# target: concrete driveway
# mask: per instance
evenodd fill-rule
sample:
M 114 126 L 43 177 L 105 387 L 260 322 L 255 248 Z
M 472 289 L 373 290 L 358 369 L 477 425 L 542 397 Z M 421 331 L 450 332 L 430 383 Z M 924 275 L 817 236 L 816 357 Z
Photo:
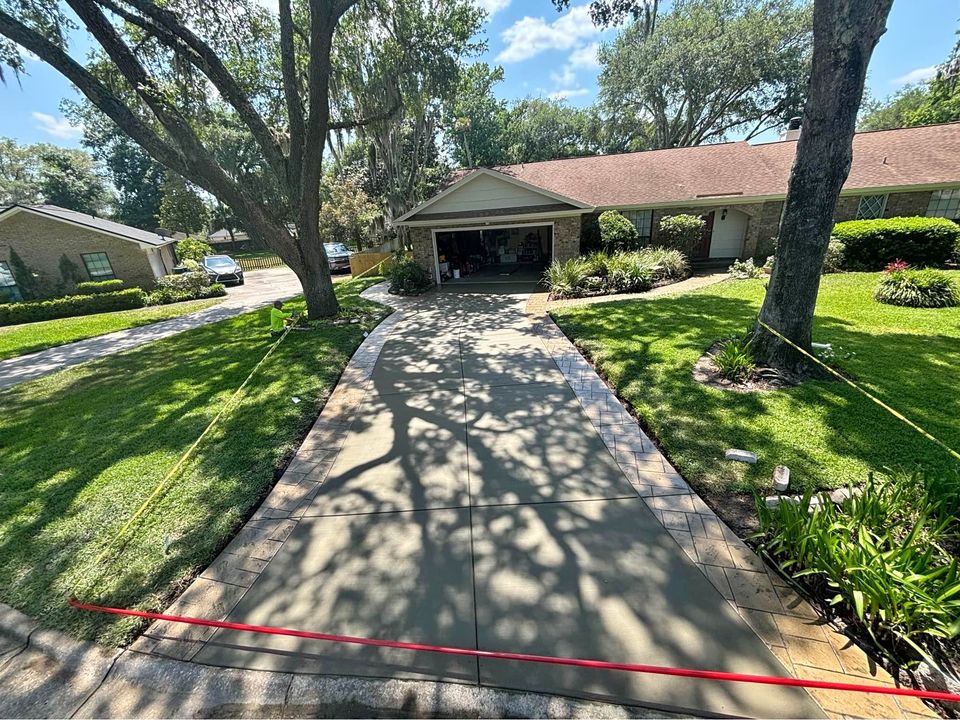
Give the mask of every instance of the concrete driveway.
M 301 293 L 301 286 L 295 274 L 287 267 L 248 272 L 245 285 L 227 288 L 227 298 L 215 306 L 188 315 L 135 328 L 115 332 L 13 358 L 0 362 L 0 389 L 39 378 L 65 368 L 111 354 L 134 348 L 191 329 L 250 311 L 278 299 L 288 298 Z
M 302 519 L 229 615 L 231 621 L 442 645 L 786 676 L 786 670 L 653 515 L 609 452 L 523 311 L 526 296 L 440 294 L 398 323 L 388 337 L 373 372 L 372 383 L 341 448 L 319 447 L 306 462 L 334 463 Z M 328 673 L 443 680 L 602 699 L 707 714 L 790 717 L 822 715 L 803 690 L 449 656 L 217 630 L 192 660 L 214 665 L 305 673 Z

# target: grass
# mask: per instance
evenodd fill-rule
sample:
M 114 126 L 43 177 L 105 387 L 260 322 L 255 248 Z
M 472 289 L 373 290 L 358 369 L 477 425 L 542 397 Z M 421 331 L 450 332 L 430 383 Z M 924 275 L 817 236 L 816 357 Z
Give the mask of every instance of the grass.
M 224 546 L 264 496 L 318 414 L 350 356 L 386 309 L 357 297 L 359 291 L 379 278 L 337 287 L 344 313 L 365 318 L 361 324 L 318 323 L 317 330 L 291 333 L 251 381 L 241 404 L 214 430 L 174 484 L 133 529 L 120 553 L 97 566 L 97 555 L 200 433 L 270 347 L 268 308 L 241 315 L 0 392 L 0 484 L 0 600 L 51 626 L 79 637 L 114 644 L 126 643 L 138 627 L 135 622 L 73 611 L 65 605 L 69 595 L 123 607 L 159 608 Z M 293 300 L 288 306 L 302 309 L 303 301 Z
M 684 295 L 649 300 L 616 302 L 554 310 L 554 317 L 565 333 L 587 352 L 623 398 L 629 401 L 685 477 L 700 490 L 715 493 L 770 488 L 775 465 L 790 466 L 795 487 L 825 489 L 864 481 L 871 469 L 924 469 L 936 474 L 955 473 L 958 463 L 944 451 L 840 381 L 809 381 L 798 387 L 767 393 L 739 394 L 703 386 L 692 379 L 693 364 L 716 339 L 742 334 L 756 317 L 764 292 L 764 280 L 729 281 Z M 913 309 L 876 303 L 871 295 L 882 274 L 853 273 L 824 276 L 817 307 L 814 341 L 834 343 L 839 365 L 863 386 L 953 448 L 960 445 L 960 309 Z M 759 459 L 756 467 L 723 460 L 727 447 L 756 451 Z
M 113 332 L 154 323 L 163 320 L 179 317 L 217 304 L 220 299 L 206 299 L 145 308 L 44 321 L 0 328 L 0 360 L 6 359 Z

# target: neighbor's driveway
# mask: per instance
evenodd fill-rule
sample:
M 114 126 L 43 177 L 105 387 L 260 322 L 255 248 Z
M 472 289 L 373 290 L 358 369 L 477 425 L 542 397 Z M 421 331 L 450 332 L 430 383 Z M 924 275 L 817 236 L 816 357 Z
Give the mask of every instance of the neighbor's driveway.
M 283 267 L 247 273 L 245 285 L 228 288 L 226 299 L 215 306 L 188 315 L 135 328 L 115 332 L 13 358 L 0 362 L 0 389 L 38 378 L 62 369 L 107 355 L 123 351 L 191 329 L 247 312 L 278 299 L 289 298 L 302 292 L 299 281 L 289 268 Z
M 323 475 L 316 495 L 270 562 L 249 559 L 240 600 L 227 617 L 231 621 L 451 646 L 775 675 L 789 674 L 658 521 L 610 453 L 524 311 L 525 296 L 439 294 L 425 301 L 395 325 L 383 345 L 364 399 L 340 448 L 323 445 L 298 455 L 299 471 Z M 803 690 L 529 664 L 348 645 L 230 631 L 189 635 L 200 651 L 182 648 L 196 663 L 303 673 L 327 673 L 448 680 L 714 713 L 755 716 L 818 716 L 821 711 Z M 640 483 L 683 483 L 650 452 Z

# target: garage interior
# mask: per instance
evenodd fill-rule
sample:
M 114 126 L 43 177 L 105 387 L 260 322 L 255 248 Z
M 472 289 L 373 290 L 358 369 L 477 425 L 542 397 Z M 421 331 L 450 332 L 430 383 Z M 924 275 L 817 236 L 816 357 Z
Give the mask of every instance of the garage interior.
M 435 231 L 436 245 L 441 284 L 450 287 L 461 285 L 500 283 L 539 283 L 544 270 L 550 262 L 553 242 L 553 225 L 523 225 L 519 226 L 461 230 Z

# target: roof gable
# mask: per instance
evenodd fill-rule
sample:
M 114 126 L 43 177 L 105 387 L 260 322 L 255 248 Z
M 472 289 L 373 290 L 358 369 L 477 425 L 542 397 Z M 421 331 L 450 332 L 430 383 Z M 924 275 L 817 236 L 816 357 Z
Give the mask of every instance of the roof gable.
M 472 212 L 514 209 L 535 212 L 538 208 L 564 206 L 568 209 L 591 209 L 589 204 L 491 169 L 481 168 L 470 172 L 433 197 L 397 219 L 398 223 L 414 221 L 421 215 L 441 216 L 468 215 Z
M 52 205 L 44 205 L 32 206 L 15 204 L 0 211 L 0 222 L 1 222 L 22 212 L 62 222 L 107 235 L 136 243 L 142 247 L 160 247 L 177 241 L 173 238 L 167 237 L 95 216 Z

